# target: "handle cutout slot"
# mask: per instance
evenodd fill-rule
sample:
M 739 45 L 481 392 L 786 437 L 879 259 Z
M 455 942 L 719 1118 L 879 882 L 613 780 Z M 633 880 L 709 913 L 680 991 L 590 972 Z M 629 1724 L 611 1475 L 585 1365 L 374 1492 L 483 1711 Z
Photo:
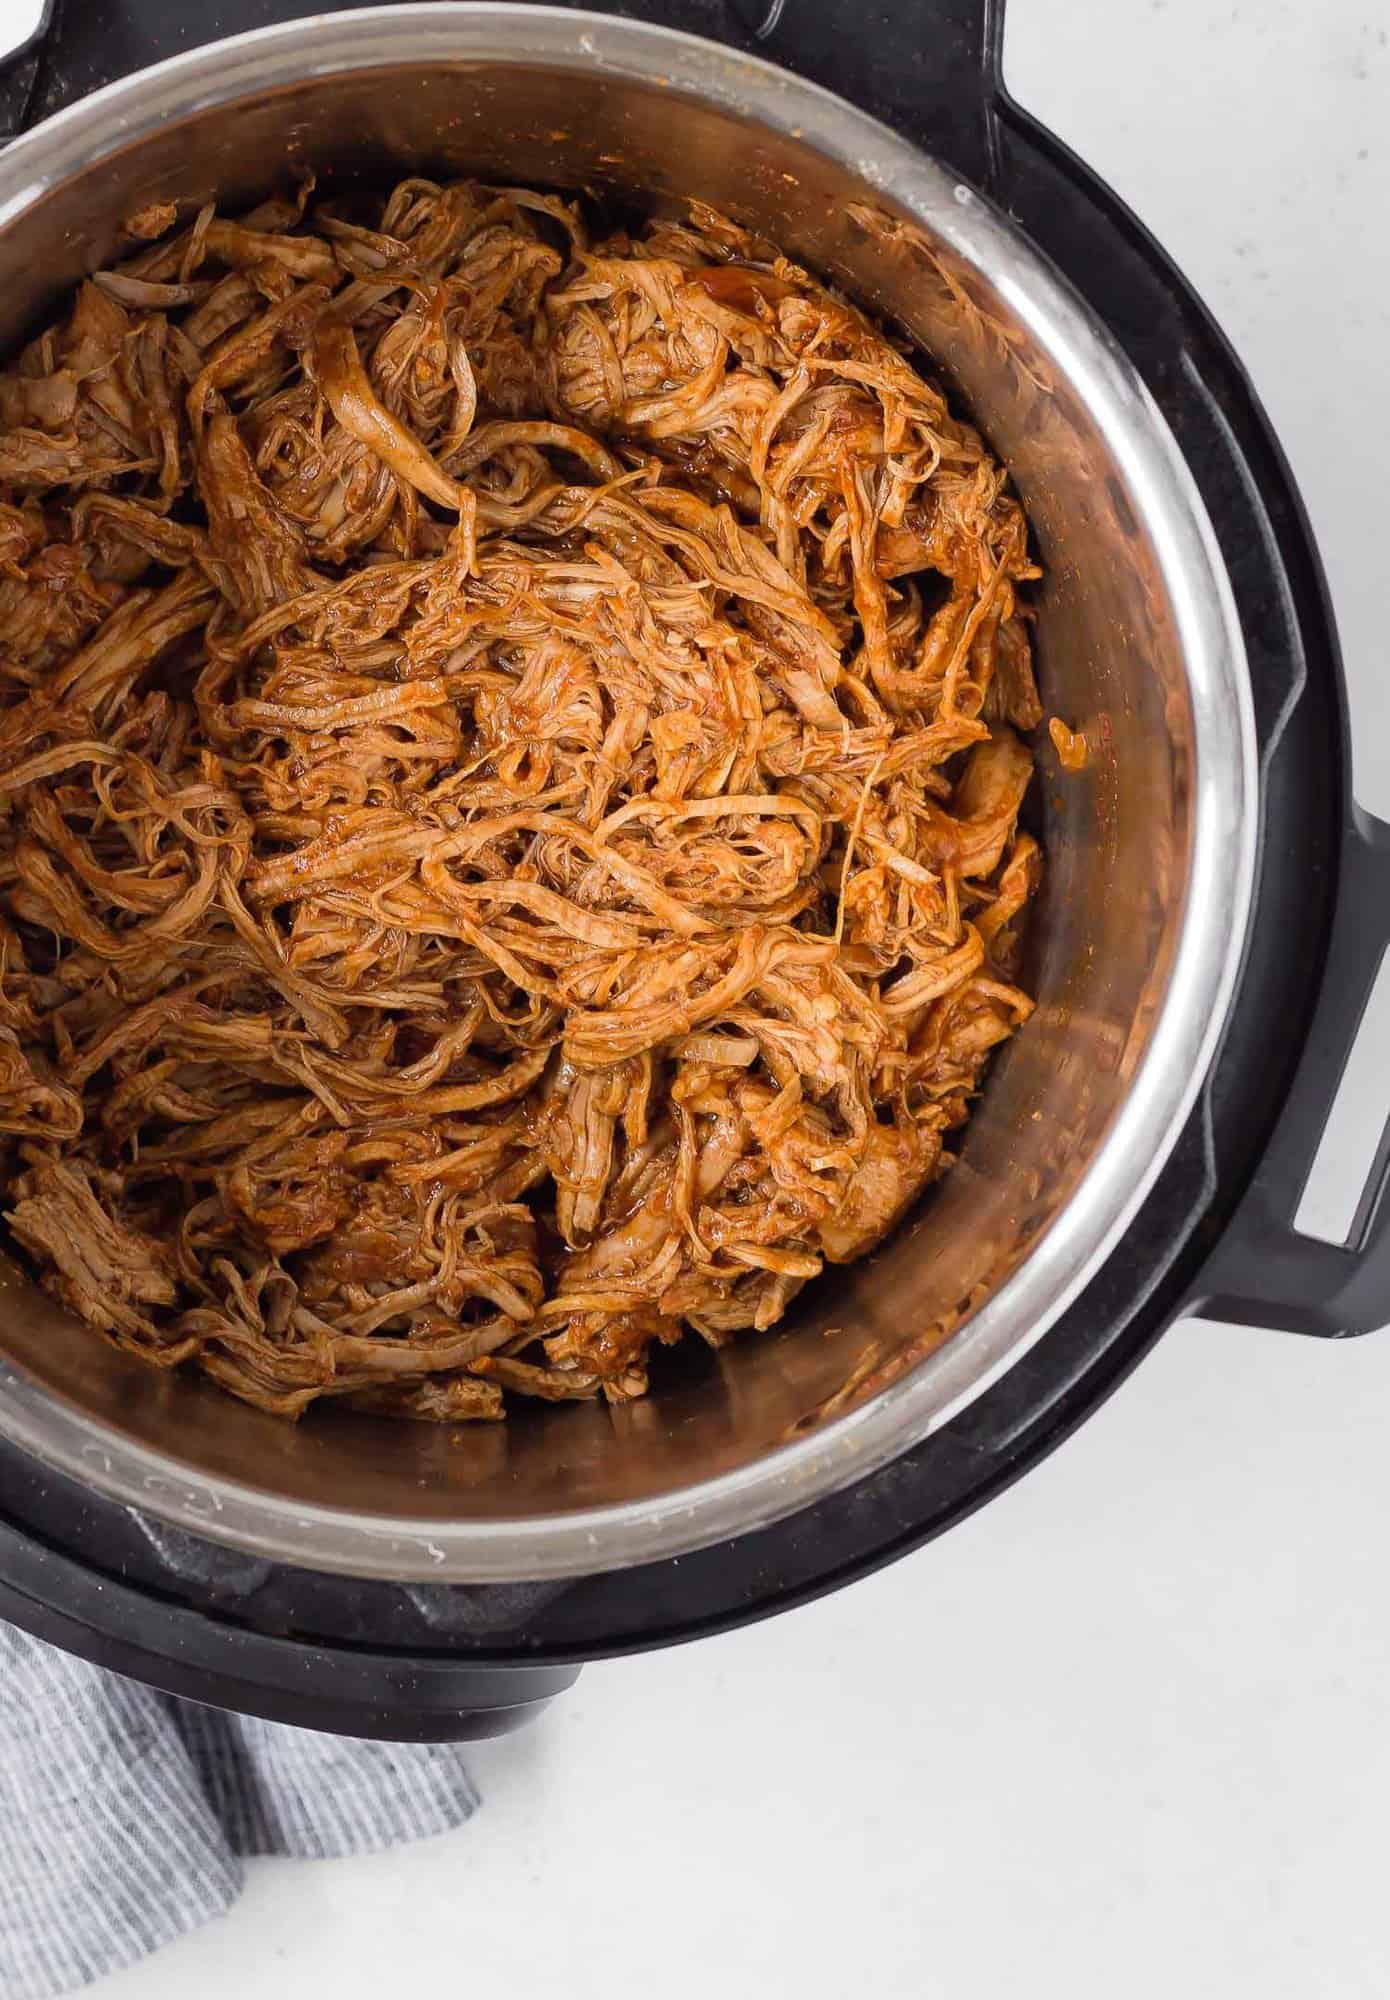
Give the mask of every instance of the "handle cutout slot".
M 1293 1226 L 1300 1234 L 1338 1246 L 1356 1248 L 1370 1224 L 1381 1194 L 1390 1157 L 1390 951 L 1382 957 L 1295 1213 Z

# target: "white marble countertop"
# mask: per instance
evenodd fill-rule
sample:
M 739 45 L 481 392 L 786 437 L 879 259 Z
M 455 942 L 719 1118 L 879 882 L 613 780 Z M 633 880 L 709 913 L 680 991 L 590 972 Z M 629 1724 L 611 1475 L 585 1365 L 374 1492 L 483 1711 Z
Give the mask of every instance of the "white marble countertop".
M 427 1993 L 592 2000 L 648 1989 L 668 2000 L 707 1995 L 1076 2000 L 1382 2000 L 1390 1985 L 1390 1910 L 1384 1886 L 1390 1805 L 1390 1335 L 1341 1346 L 1194 1323 L 1181 1325 L 1062 1453 L 945 1540 L 829 1600 L 732 1637 L 595 1669 L 530 1732 L 476 1752 L 485 1808 L 460 1834 L 370 1861 L 256 1864 L 235 1914 L 100 1988 L 102 2000 L 242 2000 L 247 1993 L 347 2000 Z M 1112 180 L 1184 265 L 1227 326 L 1266 400 L 1308 499 L 1333 584 L 1353 689 L 1358 786 L 1365 803 L 1390 815 L 1390 695 L 1375 553 L 1382 538 L 1390 344 L 1390 50 L 1378 0 L 1010 0 L 1006 67 L 1015 93 Z

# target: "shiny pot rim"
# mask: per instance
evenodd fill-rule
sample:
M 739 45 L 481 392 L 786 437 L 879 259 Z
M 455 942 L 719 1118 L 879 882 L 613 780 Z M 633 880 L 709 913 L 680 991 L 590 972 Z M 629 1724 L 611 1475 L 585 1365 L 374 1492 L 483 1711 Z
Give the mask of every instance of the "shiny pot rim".
M 954 1418 L 1042 1337 L 1102 1264 L 1147 1195 L 1186 1120 L 1221 1035 L 1243 948 L 1255 869 L 1257 776 L 1252 707 L 1239 621 L 1216 540 L 1187 464 L 1137 374 L 1080 298 L 1006 218 L 944 166 L 843 100 L 768 63 L 682 33 L 596 14 L 541 7 L 441 1 L 311 18 L 218 42 L 104 88 L 13 143 L 0 158 L 0 231 L 61 182 L 171 122 L 255 93 L 345 72 L 419 64 L 593 69 L 709 103 L 825 154 L 911 213 L 990 279 L 1024 330 L 1050 354 L 1103 432 L 1137 498 L 1180 633 L 1192 712 L 1191 856 L 1179 938 L 1159 1016 L 1119 1112 L 1060 1216 L 959 1333 L 870 1400 L 758 1460 L 667 1495 L 559 1516 L 420 1522 L 299 1503 L 234 1481 L 209 1477 L 103 1426 L 20 1371 L 0 1362 L 0 1435 L 94 1488 L 219 1541 L 306 1567 L 373 1577 L 481 1582 L 570 1576 L 657 1560 L 764 1526 L 876 1469 Z

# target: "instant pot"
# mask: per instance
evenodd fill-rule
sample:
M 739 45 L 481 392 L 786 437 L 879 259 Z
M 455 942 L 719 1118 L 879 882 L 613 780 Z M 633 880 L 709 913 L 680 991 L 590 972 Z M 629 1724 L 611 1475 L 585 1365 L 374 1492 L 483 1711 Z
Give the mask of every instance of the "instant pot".
M 1344 1242 L 1301 1233 L 1294 1218 L 1390 932 L 1390 831 L 1353 804 L 1345 693 L 1320 566 L 1292 479 L 1239 362 L 1178 272 L 1121 202 L 1004 93 L 992 0 L 650 0 L 604 15 L 551 6 L 413 4 L 306 18 L 292 0 L 126 1 L 99 10 L 63 1 L 0 81 L 1 342 L 12 349 L 64 289 L 117 254 L 123 218 L 152 201 L 248 203 L 307 167 L 328 185 L 426 172 L 579 189 L 620 206 L 704 198 L 763 231 L 919 342 L 1012 471 L 1045 565 L 1035 625 L 1044 704 L 1087 738 L 1086 769 L 1065 771 L 1043 746 L 1037 804 L 1048 875 L 1031 947 L 1035 1017 L 993 1067 L 957 1167 L 875 1257 L 809 1289 L 781 1329 L 714 1354 L 678 1349 L 639 1405 L 527 1411 L 505 1426 L 411 1427 L 333 1413 L 291 1428 L 184 1377 L 162 1378 L 108 1349 L 0 1258 L 0 1615 L 103 1665 L 201 1701 L 354 1734 L 436 1739 L 496 1733 L 534 1713 L 592 1658 L 686 1639 L 775 1611 L 844 1582 L 945 1530 L 1064 1440 L 1177 1316 L 1191 1313 L 1338 1337 L 1390 1319 L 1383 1145 Z

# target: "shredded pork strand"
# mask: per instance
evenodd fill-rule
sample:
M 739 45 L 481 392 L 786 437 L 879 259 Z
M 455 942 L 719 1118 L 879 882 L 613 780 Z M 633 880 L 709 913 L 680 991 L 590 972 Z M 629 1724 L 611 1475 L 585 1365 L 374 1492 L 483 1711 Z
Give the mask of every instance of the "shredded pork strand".
M 502 1416 L 505 1396 L 625 1400 L 645 1391 L 651 1345 L 770 1327 L 823 1264 L 862 1256 L 945 1165 L 990 1053 L 1030 1012 L 1017 980 L 1020 928 L 1041 860 L 1019 819 L 1040 712 L 1021 585 L 1034 576 L 1023 514 L 982 442 L 880 328 L 768 246 L 707 209 L 596 236 L 579 205 L 522 190 L 405 180 L 384 199 L 314 202 L 308 184 L 237 221 L 151 209 L 129 227 L 136 254 L 90 281 L 0 379 L 0 1118 L 9 1227 L 53 1295 L 120 1346 L 158 1366 L 196 1365 L 232 1394 L 292 1418 L 320 1397 L 442 1422 Z

